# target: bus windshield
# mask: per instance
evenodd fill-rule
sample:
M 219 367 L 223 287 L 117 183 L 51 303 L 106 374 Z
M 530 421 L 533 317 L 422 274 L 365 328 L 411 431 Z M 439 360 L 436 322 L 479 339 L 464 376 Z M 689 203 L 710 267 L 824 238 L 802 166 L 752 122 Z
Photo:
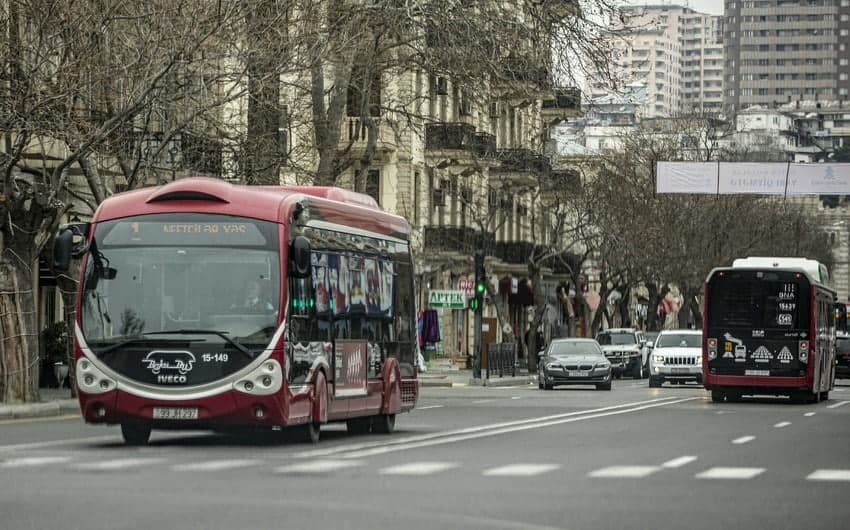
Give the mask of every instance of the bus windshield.
M 107 364 L 128 376 L 147 382 L 175 382 L 160 378 L 160 367 L 175 365 L 177 361 L 153 358 L 178 351 L 184 370 L 177 379 L 184 384 L 207 382 L 239 369 L 266 348 L 274 333 L 278 320 L 280 289 L 277 224 L 252 219 L 202 214 L 156 214 L 98 223 L 86 266 L 81 309 L 82 328 L 88 346 Z
M 731 278 L 712 282 L 709 296 L 711 327 L 757 330 L 775 329 L 788 330 L 806 329 L 808 325 L 808 298 L 806 289 L 807 285 L 800 281 L 771 279 L 767 273 L 760 282 L 752 278 Z

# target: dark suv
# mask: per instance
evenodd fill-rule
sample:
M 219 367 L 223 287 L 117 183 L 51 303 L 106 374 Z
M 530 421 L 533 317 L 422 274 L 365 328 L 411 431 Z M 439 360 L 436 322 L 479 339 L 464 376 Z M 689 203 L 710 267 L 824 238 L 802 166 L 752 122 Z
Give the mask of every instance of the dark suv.
M 618 378 L 625 374 L 638 379 L 643 377 L 645 360 L 649 356 L 646 354 L 645 341 L 640 332 L 633 328 L 611 328 L 597 334 L 596 339 L 611 364 L 614 377 Z
M 850 378 L 850 334 L 842 333 L 838 333 L 836 340 L 836 353 L 835 357 L 836 361 L 835 374 L 835 378 Z

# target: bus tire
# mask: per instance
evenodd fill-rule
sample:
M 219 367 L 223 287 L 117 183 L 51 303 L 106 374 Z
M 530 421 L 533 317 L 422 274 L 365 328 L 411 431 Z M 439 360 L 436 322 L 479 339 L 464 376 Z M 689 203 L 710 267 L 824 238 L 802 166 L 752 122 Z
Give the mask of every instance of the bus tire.
M 121 432 L 126 445 L 135 446 L 140 446 L 147 445 L 149 441 L 151 433 L 151 426 L 142 423 L 129 422 L 121 424 Z
M 725 399 L 725 393 L 722 392 L 717 390 L 712 390 L 711 393 L 711 398 L 713 402 L 723 402 Z
M 820 400 L 823 401 L 828 401 L 829 399 L 829 391 L 825 391 L 820 393 Z
M 378 414 L 372 418 L 372 431 L 381 434 L 391 434 L 394 430 L 395 418 L 395 414 Z
M 354 418 L 346 421 L 347 433 L 354 435 L 368 434 L 372 428 L 372 417 L 362 417 L 360 418 Z

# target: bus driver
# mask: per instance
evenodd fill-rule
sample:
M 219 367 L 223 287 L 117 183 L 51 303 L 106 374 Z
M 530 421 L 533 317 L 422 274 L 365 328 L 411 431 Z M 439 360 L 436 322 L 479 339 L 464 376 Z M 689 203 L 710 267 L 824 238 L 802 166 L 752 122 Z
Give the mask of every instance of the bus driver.
M 259 283 L 255 280 L 251 280 L 246 284 L 243 297 L 239 303 L 231 306 L 232 310 L 255 313 L 260 312 L 270 312 L 274 311 L 274 307 L 265 298 L 261 296 L 261 291 Z

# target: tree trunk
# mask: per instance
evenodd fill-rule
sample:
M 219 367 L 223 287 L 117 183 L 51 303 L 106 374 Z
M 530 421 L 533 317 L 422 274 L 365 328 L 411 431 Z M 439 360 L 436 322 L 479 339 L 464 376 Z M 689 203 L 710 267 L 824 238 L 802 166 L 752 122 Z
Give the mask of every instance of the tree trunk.
M 648 302 L 646 321 L 646 327 L 647 331 L 658 331 L 660 328 L 658 315 L 657 311 L 660 300 L 657 284 L 653 282 L 646 283 L 646 285 L 648 292 Z
M 38 334 L 32 271 L 35 263 L 28 264 L 30 268 L 0 257 L 0 402 L 29 402 L 38 401 L 38 375 L 39 371 Z
M 69 270 L 57 276 L 57 283 L 61 293 L 64 310 L 64 319 L 66 326 L 68 338 L 66 352 L 66 362 L 69 367 L 69 372 L 68 377 L 72 396 L 76 397 L 76 384 L 74 354 L 74 348 L 76 337 L 75 329 L 76 327 L 76 306 L 78 282 L 80 267 L 80 260 L 72 260 Z

